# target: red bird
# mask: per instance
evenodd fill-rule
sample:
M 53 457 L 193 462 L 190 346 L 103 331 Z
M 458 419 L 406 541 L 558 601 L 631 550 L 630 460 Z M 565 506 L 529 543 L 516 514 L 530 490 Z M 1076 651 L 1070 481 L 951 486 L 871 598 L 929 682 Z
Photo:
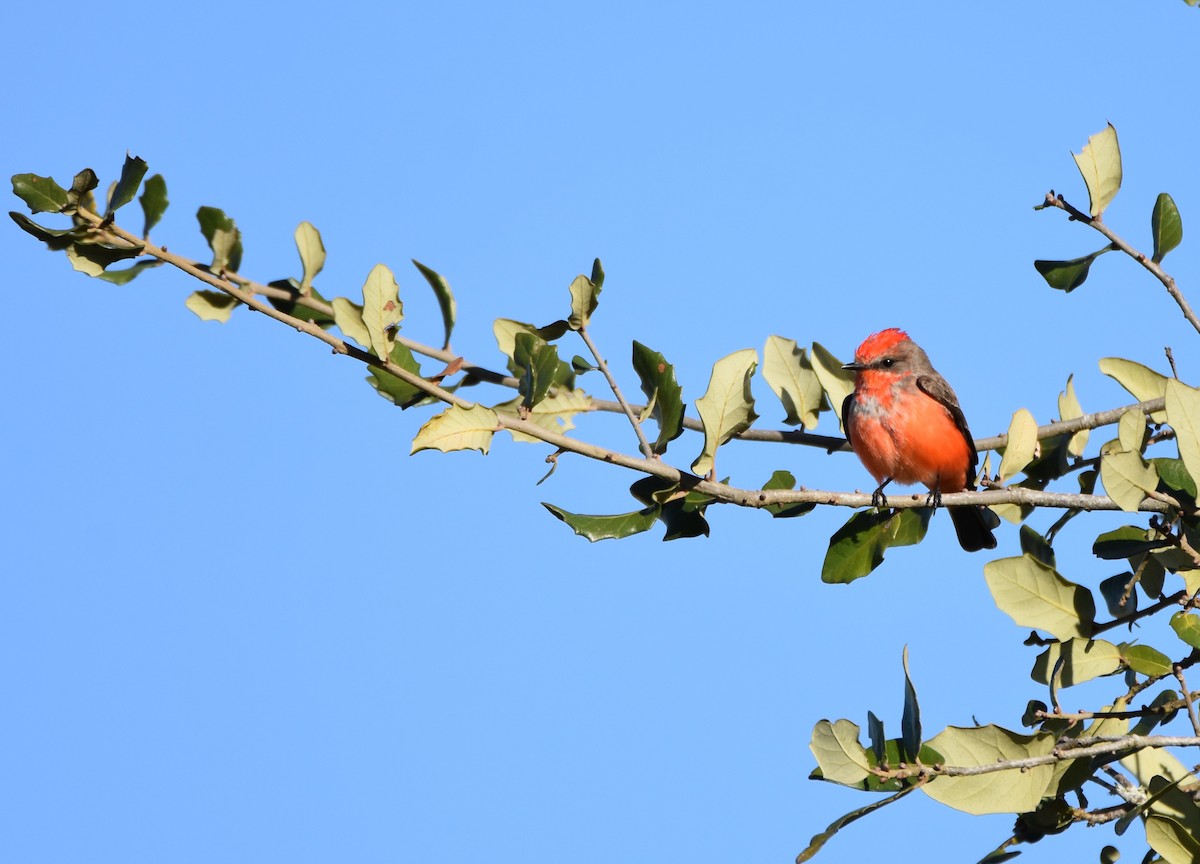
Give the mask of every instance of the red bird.
M 879 506 L 887 506 L 882 489 L 893 480 L 905 484 L 923 484 L 931 490 L 930 501 L 936 507 L 943 493 L 972 490 L 978 455 L 954 390 L 932 366 L 925 352 L 900 329 L 892 328 L 871 335 L 856 349 L 854 362 L 842 366 L 855 372 L 855 390 L 842 404 L 843 426 L 853 450 L 879 484 L 873 496 Z M 980 505 L 948 507 L 961 547 L 968 552 L 997 547 L 991 528 L 999 523 L 994 515 Z

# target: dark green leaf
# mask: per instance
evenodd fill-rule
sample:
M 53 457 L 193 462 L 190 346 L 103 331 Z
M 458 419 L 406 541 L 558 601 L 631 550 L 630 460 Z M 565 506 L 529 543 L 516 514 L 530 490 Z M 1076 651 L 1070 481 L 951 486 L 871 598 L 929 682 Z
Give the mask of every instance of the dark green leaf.
M 703 514 L 711 498 L 691 492 L 684 494 L 676 485 L 665 479 L 651 476 L 637 481 L 630 487 L 631 494 L 639 501 L 648 506 L 659 506 L 657 518 L 662 521 L 666 529 L 663 541 L 709 535 L 709 526 Z
M 813 510 L 817 505 L 798 503 L 785 505 L 775 504 L 769 505 L 763 508 L 777 518 L 789 518 L 803 515 Z M 763 491 L 779 489 L 785 489 L 789 490 L 795 488 L 795 478 L 790 472 L 783 470 L 776 470 L 763 487 Z
M 132 201 L 148 168 L 147 163 L 139 157 L 130 157 L 127 153 L 120 177 L 111 195 L 106 215 L 111 216 L 116 210 Z
M 421 390 L 398 377 L 380 368 L 372 367 L 366 381 L 384 398 L 403 409 L 423 400 L 426 394 Z M 400 342 L 395 342 L 390 355 L 391 361 L 402 368 L 417 375 L 421 373 L 419 364 L 409 349 Z
M 31 213 L 46 212 L 60 212 L 69 204 L 68 193 L 51 178 L 26 173 L 11 176 L 13 192 L 25 202 Z
M 1180 214 L 1171 196 L 1165 192 L 1158 195 L 1152 213 L 1152 230 L 1154 249 L 1152 261 L 1159 263 L 1167 254 L 1178 246 L 1182 240 L 1183 232 Z
M 871 749 L 877 764 L 883 762 L 886 758 L 886 738 L 883 721 L 878 718 L 873 712 L 868 711 L 868 734 L 871 744 Z
M 891 796 L 845 814 L 833 822 L 822 832 L 812 837 L 809 844 L 796 858 L 796 864 L 801 864 L 812 859 L 829 840 L 841 829 L 855 821 L 881 808 L 898 800 L 912 791 L 917 786 L 911 786 Z
M 902 718 L 902 724 L 903 761 L 912 762 L 918 757 L 921 749 L 922 730 L 919 706 L 915 689 L 912 683 L 908 663 L 908 652 L 907 644 L 904 648 L 902 657 L 905 683 L 904 688 L 904 704 Z
M 525 332 L 516 333 L 513 361 L 521 371 L 519 377 L 519 391 L 524 397 L 523 405 L 527 408 L 531 408 L 543 400 L 554 383 L 560 364 L 557 352 L 557 347 L 542 340 L 533 334 Z
M 1154 465 L 1160 480 L 1171 490 L 1187 492 L 1194 500 L 1197 496 L 1197 487 L 1181 458 L 1157 457 L 1150 460 Z
M 324 329 L 328 329 L 336 324 L 332 315 L 305 304 L 297 283 L 290 279 L 272 281 L 268 286 L 288 291 L 291 296 L 288 300 L 271 297 L 267 298 L 273 307 L 284 313 L 304 320 L 311 321 Z M 328 305 L 327 300 L 314 289 L 310 291 L 308 298 Z
M 1152 540 L 1146 539 L 1146 530 L 1135 526 L 1123 526 L 1098 536 L 1093 546 L 1093 554 L 1102 559 L 1109 560 L 1121 559 L 1170 545 L 1166 539 Z
M 202 206 L 197 210 L 197 217 L 203 235 L 213 253 L 213 262 L 210 268 L 215 274 L 227 271 L 236 271 L 240 266 L 242 254 L 242 242 L 240 233 L 233 219 L 226 216 L 224 212 L 218 208 Z
M 81 205 L 87 206 L 86 202 L 91 198 L 90 193 L 98 186 L 98 179 L 93 169 L 87 168 L 75 175 L 71 189 L 67 191 L 68 203 L 68 210 L 73 211 Z
M 1144 563 L 1139 562 L 1137 566 L 1141 569 L 1139 584 L 1146 596 L 1154 600 L 1161 596 L 1165 580 L 1165 569 L 1161 562 L 1154 555 L 1150 555 Z
M 138 257 L 141 253 L 141 247 L 131 248 L 98 243 L 76 242 L 70 247 L 70 251 L 76 256 L 89 262 L 101 269 L 105 269 L 112 264 L 120 261 Z M 101 275 L 98 271 L 90 275 Z
M 86 234 L 86 229 L 78 227 L 67 229 L 50 229 L 33 222 L 27 215 L 14 211 L 9 211 L 10 216 L 20 228 L 46 244 L 53 251 L 60 251 L 67 248 Z
M 923 538 L 932 510 L 928 508 L 912 508 L 893 512 L 868 510 L 857 512 L 831 538 L 822 569 L 822 581 L 829 583 L 848 583 L 868 574 L 882 563 L 884 551 L 891 546 L 913 545 Z
M 580 355 L 573 355 L 571 362 L 571 366 L 575 373 L 582 374 L 592 371 L 597 371 L 598 367 L 592 364 Z
M 456 302 L 450 287 L 446 281 L 440 274 L 424 265 L 415 259 L 411 259 L 413 263 L 421 273 L 434 291 L 442 316 L 444 328 L 444 348 L 449 348 L 452 333 L 456 320 Z
M 592 282 L 596 288 L 597 294 L 603 286 L 605 277 L 605 273 L 600 260 L 598 257 L 594 259 L 591 277 Z
M 151 230 L 160 220 L 169 204 L 165 181 L 161 174 L 156 174 L 146 180 L 142 195 L 138 198 L 144 214 L 144 223 L 143 236 L 148 237 Z
M 1105 579 L 1101 581 L 1099 588 L 1109 613 L 1115 618 L 1126 617 L 1137 610 L 1137 592 L 1131 589 L 1128 598 L 1122 603 L 1127 587 L 1134 576 L 1132 572 L 1124 572 Z
M 157 259 L 148 259 L 134 263 L 131 267 L 115 270 L 106 270 L 98 275 L 99 278 L 116 285 L 126 285 L 145 270 L 161 266 L 163 262 Z
M 1084 283 L 1091 265 L 1096 258 L 1111 250 L 1112 246 L 1107 246 L 1088 255 L 1079 258 L 1067 260 L 1035 260 L 1034 265 L 1037 270 L 1051 287 L 1069 293 Z
M 1048 706 L 1043 702 L 1039 700 L 1029 700 L 1021 721 L 1024 726 L 1031 727 L 1039 725 L 1042 721 L 1039 712 L 1044 713 L 1048 710 Z
M 1055 555 L 1052 547 L 1045 538 L 1027 525 L 1022 525 L 1019 534 L 1019 539 L 1021 551 L 1030 555 L 1051 567 L 1055 567 Z
M 619 539 L 646 531 L 654 524 L 658 509 L 657 505 L 638 511 L 622 514 L 602 516 L 574 514 L 546 502 L 542 502 L 543 506 L 559 519 L 568 525 L 579 535 L 593 542 L 605 539 Z
M 682 390 L 676 379 L 674 367 L 666 361 L 663 355 L 634 340 L 633 345 L 633 367 L 639 378 L 642 391 L 653 404 L 653 416 L 659 427 L 659 436 L 653 444 L 653 452 L 657 454 L 665 453 L 669 442 L 680 436 L 683 430 L 682 423 L 686 407 L 681 398 Z

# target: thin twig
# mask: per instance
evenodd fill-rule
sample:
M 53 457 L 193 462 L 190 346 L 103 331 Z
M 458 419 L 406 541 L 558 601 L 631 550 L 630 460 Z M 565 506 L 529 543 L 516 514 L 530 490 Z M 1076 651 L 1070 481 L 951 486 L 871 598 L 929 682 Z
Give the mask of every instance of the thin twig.
M 643 455 L 648 459 L 657 458 L 643 431 L 642 426 L 621 393 L 619 386 L 606 363 L 588 332 L 587 327 L 581 324 L 578 333 L 588 348 L 596 362 L 597 366 L 607 381 L 620 407 L 634 429 Z
M 1196 709 L 1191 698 L 1191 692 L 1187 685 L 1182 666 L 1178 664 L 1173 666 L 1172 673 L 1180 684 L 1188 715 L 1194 730 L 1199 737 L 1200 735 L 1200 717 L 1198 717 Z
M 1151 605 L 1122 617 L 1100 624 L 1093 625 L 1089 633 L 1093 637 L 1098 634 L 1122 625 L 1131 623 L 1142 618 L 1152 615 L 1161 610 L 1170 606 L 1182 604 L 1188 592 L 1181 590 Z

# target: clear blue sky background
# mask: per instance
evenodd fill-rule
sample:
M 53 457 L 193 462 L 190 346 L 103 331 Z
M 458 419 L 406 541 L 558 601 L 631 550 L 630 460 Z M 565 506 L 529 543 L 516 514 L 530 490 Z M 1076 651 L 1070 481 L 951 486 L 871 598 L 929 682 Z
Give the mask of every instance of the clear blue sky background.
M 4 689 L 0 855 L 5 861 L 782 862 L 865 795 L 810 781 L 809 731 L 820 718 L 881 716 L 898 732 L 905 643 L 930 731 L 973 720 L 1017 726 L 1027 700 L 1046 696 L 1027 676 L 1035 652 L 991 600 L 980 572 L 987 556 L 961 554 L 942 515 L 921 548 L 896 551 L 876 575 L 845 588 L 818 581 L 828 536 L 850 515 L 839 508 L 780 523 L 760 513 L 713 507 L 711 538 L 662 544 L 659 532 L 590 546 L 544 512 L 541 499 L 584 513 L 628 511 L 630 474 L 569 459 L 539 488 L 546 448 L 497 439 L 492 454 L 406 454 L 424 414 L 397 411 L 366 387 L 362 367 L 252 313 L 223 326 L 200 322 L 182 307 L 192 281 L 164 268 L 121 288 L 85 278 L 11 225 L 0 232 L 8 312 L 0 668 Z M 330 258 L 317 288 L 354 297 L 376 261 L 397 270 L 412 338 L 437 342 L 442 329 L 433 297 L 407 259 L 414 256 L 445 274 L 460 301 L 455 348 L 474 362 L 502 366 L 490 330 L 494 317 L 548 322 L 565 314 L 569 281 L 600 255 L 609 273 L 593 332 L 630 390 L 629 342 L 643 340 L 675 362 L 688 402 L 702 395 L 713 360 L 777 333 L 848 356 L 869 331 L 906 326 L 956 387 L 977 435 L 1002 432 L 1019 406 L 1046 423 L 1071 372 L 1087 411 L 1132 401 L 1096 369 L 1096 358 L 1119 354 L 1163 369 L 1162 346 L 1173 345 L 1182 378 L 1200 382 L 1200 343 L 1159 287 L 1130 261 L 1109 256 L 1072 296 L 1050 291 L 1030 265 L 1034 257 L 1073 257 L 1103 245 L 1092 231 L 1031 207 L 1052 187 L 1087 205 L 1070 153 L 1112 120 L 1123 144 L 1126 182 L 1106 221 L 1147 249 L 1154 195 L 1171 191 L 1190 234 L 1168 263 L 1186 291 L 1196 287 L 1198 11 L 1176 0 L 988 4 L 693 4 L 335 4 L 225 3 L 157 8 L 134 17 L 93 6 L 48 17 L 45 6 L 9 10 L 3 170 L 69 177 L 87 165 L 111 181 L 128 149 L 165 175 L 172 205 L 153 237 L 181 254 L 208 255 L 193 218 L 200 204 L 224 207 L 245 233 L 244 273 L 264 281 L 301 274 L 291 232 L 304 219 L 321 229 Z M 970 818 L 915 795 L 838 835 L 818 860 L 976 860 L 1009 834 L 1007 817 Z M 785 467 L 812 488 L 870 488 L 856 460 L 803 448 L 733 443 L 719 455 L 718 472 L 751 487 Z M 1095 533 L 1122 520 L 1077 520 L 1060 537 L 1060 570 L 1089 586 L 1115 571 L 1087 554 Z M 1026 849 L 1025 861 L 1092 860 L 1112 832 L 1075 830 Z M 579 436 L 633 450 L 627 427 L 602 416 L 581 418 Z M 1120 688 L 1111 681 L 1067 698 L 1068 707 L 1096 707 Z M 760 426 L 778 427 L 784 414 L 759 378 Z M 688 465 L 700 447 L 694 435 L 671 446 L 673 464 Z M 1120 842 L 1130 861 L 1144 852 L 1135 830 Z M 1014 554 L 1016 528 L 1004 527 L 999 553 Z

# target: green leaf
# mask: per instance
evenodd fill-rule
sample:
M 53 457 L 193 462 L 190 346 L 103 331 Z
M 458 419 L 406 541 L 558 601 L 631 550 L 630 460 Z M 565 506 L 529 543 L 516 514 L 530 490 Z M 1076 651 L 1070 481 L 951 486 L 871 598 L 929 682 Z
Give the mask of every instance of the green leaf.
M 524 397 L 520 397 L 492 407 L 499 414 L 518 418 L 524 412 L 526 420 L 552 432 L 563 434 L 574 428 L 573 417 L 578 413 L 594 410 L 594 405 L 590 397 L 582 390 L 571 390 L 561 387 L 528 410 L 523 407 Z M 525 443 L 542 443 L 540 439 L 514 429 L 509 430 L 514 441 Z
M 1043 536 L 1027 525 L 1022 525 L 1019 534 L 1019 544 L 1022 552 L 1030 555 L 1050 567 L 1055 567 L 1055 554 L 1053 548 Z
M 813 368 L 827 396 L 828 401 L 838 419 L 839 427 L 841 429 L 841 407 L 845 398 L 854 391 L 854 372 L 842 368 L 843 364 L 818 342 L 812 344 L 811 357 Z
M 1038 656 L 1031 673 L 1032 680 L 1048 685 L 1060 659 L 1062 663 L 1060 682 L 1063 687 L 1070 687 L 1098 677 L 1115 674 L 1121 670 L 1122 656 L 1120 649 L 1112 643 L 1097 639 L 1074 638 L 1050 645 Z
M 1099 218 L 1120 189 L 1122 178 L 1121 156 L 1115 128 L 1110 122 L 1105 129 L 1089 138 L 1081 153 L 1073 156 L 1087 187 L 1090 201 L 1090 213 L 1093 218 Z
M 916 691 L 912 683 L 908 661 L 908 648 L 906 644 L 903 649 L 902 660 L 905 681 L 902 725 L 903 759 L 907 762 L 911 762 L 919 758 L 921 748 L 922 730 L 920 712 Z
M 1134 590 L 1130 589 L 1127 597 L 1126 592 L 1133 577 L 1131 572 L 1126 571 L 1105 579 L 1099 584 L 1099 589 L 1109 614 L 1116 618 L 1126 617 L 1136 611 L 1138 603 L 1138 593 Z
M 607 539 L 620 539 L 643 532 L 652 527 L 657 517 L 658 507 L 654 506 L 623 514 L 609 515 L 590 515 L 574 514 L 547 502 L 542 502 L 543 506 L 559 519 L 572 528 L 577 535 L 582 536 L 592 542 Z
M 1122 645 L 1122 655 L 1127 666 L 1135 672 L 1150 676 L 1163 676 L 1171 674 L 1173 665 L 1169 657 L 1149 645 Z
M 591 280 L 598 290 L 602 288 L 605 280 L 605 273 L 601 261 L 597 256 L 593 262 Z
M 1190 387 L 1175 379 L 1169 379 L 1166 383 L 1165 392 L 1167 421 L 1175 431 L 1180 455 L 1191 477 L 1200 476 L 1200 390 Z
M 813 730 L 809 746 L 822 773 L 823 779 L 844 785 L 855 786 L 869 775 L 869 761 L 866 751 L 859 742 L 860 728 L 850 720 L 840 719 L 834 722 L 822 720 L 817 723 Z
M 1092 548 L 1093 554 L 1104 560 L 1114 560 L 1127 558 L 1150 551 L 1168 546 L 1169 542 L 1165 539 L 1149 537 L 1148 530 L 1134 526 L 1123 526 L 1098 536 Z
M 241 235 L 233 219 L 226 216 L 224 212 L 218 208 L 202 206 L 196 212 L 201 231 L 213 253 L 213 261 L 209 269 L 214 273 L 219 274 L 229 271 L 237 271 L 240 266 L 243 251 Z
M 1178 210 L 1171 196 L 1165 192 L 1159 194 L 1153 207 L 1151 223 L 1154 247 L 1152 261 L 1157 264 L 1171 251 L 1180 245 L 1183 236 L 1182 221 Z
M 424 399 L 426 395 L 424 391 L 384 369 L 369 367 L 369 374 L 366 380 L 381 396 L 402 409 L 409 407 Z M 391 362 L 416 375 L 421 375 L 420 365 L 409 348 L 402 343 L 395 342 L 390 357 Z
M 712 499 L 704 495 L 679 489 L 677 485 L 665 479 L 651 476 L 642 478 L 631 485 L 630 491 L 636 499 L 648 506 L 659 505 L 657 517 L 666 527 L 663 541 L 709 535 L 709 526 L 704 516 L 705 509 Z
M 548 343 L 531 333 L 522 332 L 516 334 L 513 361 L 522 370 L 519 379 L 519 391 L 524 398 L 523 403 L 528 410 L 543 400 L 554 383 L 560 363 L 556 346 Z
M 871 745 L 871 752 L 874 757 L 874 764 L 878 764 L 886 758 L 887 751 L 886 747 L 887 741 L 883 722 L 872 712 L 868 710 L 868 733 Z
M 1037 423 L 1033 416 L 1027 409 L 1022 408 L 1014 412 L 1008 431 L 1008 440 L 1003 449 L 1003 456 L 999 470 L 999 477 L 1002 482 L 1006 482 L 1024 469 L 1036 457 L 1038 450 Z
M 281 279 L 268 283 L 270 287 L 286 291 L 289 295 L 288 299 L 268 297 L 269 302 L 277 309 L 287 314 L 307 321 L 311 321 L 325 330 L 336 324 L 335 318 L 327 312 L 310 305 L 306 301 L 315 301 L 323 305 L 330 306 L 324 297 L 314 289 L 310 291 L 306 298 L 302 297 L 299 291 L 299 283 L 292 279 Z M 361 326 L 361 313 L 352 305 L 359 317 L 359 326 Z
M 1043 630 L 1062 640 L 1074 637 L 1088 637 L 1095 617 L 1095 603 L 1090 591 L 1064 578 L 1054 570 L 1029 555 L 1000 559 L 984 564 L 985 578 L 997 607 L 1021 626 Z
M 433 290 L 441 312 L 444 328 L 444 336 L 443 349 L 449 349 L 452 332 L 456 322 L 457 307 L 455 298 L 447 281 L 438 273 L 413 258 L 412 262 L 424 277 Z
M 100 276 L 106 268 L 119 261 L 139 257 L 142 247 L 114 246 L 103 243 L 80 241 L 72 244 L 66 251 L 68 259 L 75 269 L 93 276 Z
M 352 339 L 364 348 L 370 348 L 370 334 L 363 320 L 362 307 L 343 297 L 335 297 L 331 304 L 333 310 L 335 323 L 341 332 L 344 338 Z
M 1159 479 L 1171 490 L 1175 492 L 1183 492 L 1195 499 L 1198 495 L 1195 481 L 1182 459 L 1163 457 L 1158 457 L 1149 460 L 1154 467 Z
M 68 203 L 65 212 L 75 213 L 81 205 L 91 210 L 94 206 L 94 199 L 90 193 L 98 186 L 98 178 L 92 169 L 86 168 L 74 176 L 71 188 L 67 192 Z
M 144 222 L 143 237 L 148 237 L 152 228 L 158 224 L 169 204 L 165 180 L 160 173 L 150 177 L 143 186 L 143 193 L 138 199 L 144 213 Z
M 568 321 L 571 330 L 579 330 L 590 325 L 590 317 L 598 306 L 598 297 L 602 289 L 586 276 L 578 275 L 569 287 L 571 298 L 571 311 Z
M 299 289 L 300 293 L 306 295 L 310 293 L 315 278 L 323 269 L 326 259 L 326 253 L 320 233 L 312 224 L 306 221 L 301 221 L 294 233 L 294 238 L 302 264 L 302 277 Z
M 1112 246 L 1108 245 L 1092 253 L 1078 258 L 1066 260 L 1034 260 L 1034 267 L 1043 277 L 1050 287 L 1069 293 L 1083 284 L 1088 276 L 1091 264 L 1101 255 L 1112 250 Z
M 856 512 L 831 538 L 822 568 L 821 581 L 828 583 L 848 583 L 867 575 L 882 563 L 885 551 L 890 547 L 913 545 L 923 539 L 933 510 L 929 508 L 907 508 L 895 511 L 879 511 L 869 510 Z
M 763 377 L 782 403 L 786 413 L 785 423 L 811 429 L 816 426 L 824 398 L 823 389 L 812 362 L 804 350 L 793 340 L 773 335 L 767 338 L 763 354 Z
M 62 188 L 51 178 L 28 173 L 13 175 L 11 179 L 14 194 L 21 198 L 33 214 L 40 212 L 60 212 L 69 204 L 67 191 Z
M 108 269 L 96 275 L 97 277 L 112 284 L 121 285 L 127 284 L 146 270 L 160 266 L 165 262 L 157 259 L 137 261 L 131 267 L 115 270 Z
M 763 508 L 775 518 L 788 518 L 800 516 L 812 511 L 816 505 L 811 503 L 807 504 L 798 503 L 785 505 L 778 504 L 768 505 Z M 795 477 L 789 472 L 785 470 L 776 470 L 762 488 L 764 491 L 780 489 L 785 489 L 789 490 L 795 488 Z
M 132 201 L 139 188 L 148 168 L 147 163 L 139 157 L 130 157 L 127 153 L 120 177 L 111 194 L 106 215 L 110 217 L 117 210 Z
M 478 450 L 487 455 L 495 431 L 499 428 L 498 416 L 489 408 L 476 404 L 465 408 L 454 404 L 424 424 L 413 441 L 411 453 L 432 449 L 448 452 L 459 450 Z
M 495 319 L 493 330 L 499 349 L 511 360 L 514 354 L 516 334 L 522 332 L 533 333 L 549 343 L 562 336 L 569 329 L 566 321 L 560 320 L 540 328 L 530 324 L 510 319 Z
M 891 796 L 850 812 L 840 817 L 828 826 L 825 831 L 813 836 L 808 845 L 796 858 L 796 864 L 802 864 L 812 859 L 829 840 L 840 830 L 855 821 L 873 812 L 898 800 L 919 787 L 915 786 L 910 786 Z
M 223 292 L 215 291 L 201 290 L 192 293 L 185 301 L 185 306 L 202 320 L 226 323 L 231 316 L 233 309 L 240 303 L 237 299 Z
M 1073 375 L 1069 375 L 1064 391 L 1058 396 L 1058 404 L 1060 420 L 1064 421 L 1073 420 L 1083 416 L 1083 411 L 1074 389 L 1073 382 Z M 1067 446 L 1068 454 L 1074 457 L 1080 457 L 1084 453 L 1089 435 L 1089 430 L 1082 430 L 1072 435 Z
M 653 445 L 653 452 L 657 454 L 665 453 L 669 442 L 680 436 L 683 430 L 682 423 L 686 407 L 681 398 L 682 390 L 676 379 L 674 366 L 666 361 L 663 355 L 634 340 L 633 344 L 632 365 L 639 378 L 642 391 L 653 406 L 652 414 L 659 428 L 659 434 Z
M 1166 392 L 1167 377 L 1138 363 L 1120 358 L 1101 358 L 1098 365 L 1101 372 L 1115 380 L 1140 402 L 1153 400 L 1164 397 Z M 1156 422 L 1164 422 L 1166 412 L 1155 412 L 1150 418 Z
M 1102 454 L 1101 463 L 1101 480 L 1108 495 L 1125 512 L 1137 512 L 1147 493 L 1155 491 L 1158 484 L 1158 479 L 1153 466 L 1147 462 L 1138 452 L 1123 451 Z
M 1029 812 L 1037 807 L 1054 773 L 1052 763 L 1023 769 L 960 777 L 940 776 L 921 787 L 929 797 L 946 805 L 974 815 Z M 1046 733 L 1024 735 L 993 725 L 965 728 L 951 726 L 930 740 L 928 744 L 942 754 L 945 764 L 963 767 L 975 767 L 1006 761 L 1049 755 L 1054 749 L 1057 735 Z
M 694 405 L 705 429 L 705 441 L 701 453 L 692 464 L 692 471 L 703 477 L 713 470 L 716 450 L 735 435 L 749 428 L 758 416 L 754 410 L 754 402 L 750 381 L 758 364 L 757 352 L 752 349 L 742 349 L 719 360 L 714 364 L 707 391 Z
M 1194 648 L 1200 648 L 1200 615 L 1181 611 L 1173 614 L 1169 622 L 1172 628 L 1182 641 Z
M 403 319 L 403 306 L 398 296 L 398 286 L 391 270 L 383 264 L 376 264 L 370 272 L 363 286 L 363 303 L 362 318 L 368 334 L 370 348 L 377 357 L 389 357 L 395 341 L 395 329 Z
M 9 215 L 20 228 L 39 240 L 45 242 L 51 251 L 61 251 L 68 248 L 87 233 L 85 227 L 75 227 L 68 229 L 50 229 L 36 223 L 23 214 L 15 211 L 9 211 Z

